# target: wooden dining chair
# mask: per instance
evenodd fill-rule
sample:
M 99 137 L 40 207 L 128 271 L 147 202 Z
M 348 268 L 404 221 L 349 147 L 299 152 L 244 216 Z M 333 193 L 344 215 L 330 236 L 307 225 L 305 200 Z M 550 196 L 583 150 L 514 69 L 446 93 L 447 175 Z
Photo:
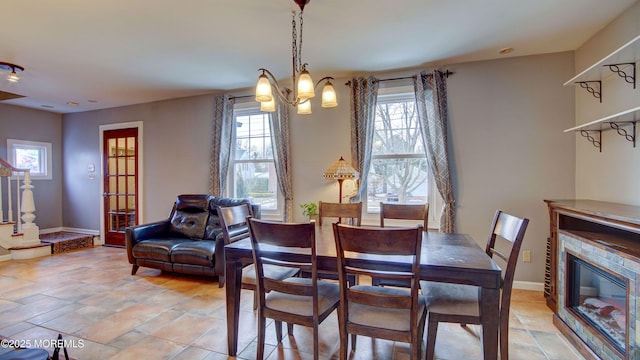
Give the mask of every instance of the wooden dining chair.
M 340 203 L 322 202 L 320 201 L 318 205 L 318 211 L 319 225 L 322 226 L 323 218 L 325 217 L 338 218 L 339 223 L 344 221 L 352 225 L 359 226 L 361 225 L 362 211 L 362 202 L 348 203 Z M 326 271 L 320 271 L 319 276 L 323 279 L 338 280 L 338 273 Z M 349 275 L 349 285 L 353 285 L 357 283 L 357 276 L 353 275 Z M 303 276 L 308 276 L 308 274 L 303 273 Z
M 495 214 L 491 227 L 491 232 L 485 250 L 488 256 L 506 264 L 502 269 L 502 280 L 499 317 L 499 336 L 500 356 L 501 360 L 508 360 L 509 309 L 514 275 L 520 249 L 529 220 L 525 218 L 519 218 L 502 212 L 498 210 Z M 426 360 L 434 359 L 434 350 L 439 322 L 447 322 L 460 323 L 463 327 L 467 324 L 482 324 L 482 315 L 480 311 L 480 290 L 477 286 L 422 281 L 421 286 L 422 290 L 425 295 L 428 312 L 427 317 L 427 337 Z
M 423 226 L 424 230 L 428 230 L 428 224 L 429 204 L 408 204 L 388 203 L 380 202 L 380 226 L 385 228 L 385 219 L 402 220 L 400 225 L 409 226 L 411 220 L 417 221 Z M 401 280 L 396 280 L 373 278 L 372 280 L 372 284 L 378 286 L 387 286 L 410 287 L 407 281 Z
M 420 267 L 420 259 L 423 230 L 421 225 L 411 228 L 358 227 L 340 224 L 333 224 L 336 243 L 340 289 L 340 306 L 339 313 L 340 335 L 340 360 L 347 359 L 348 338 L 351 333 L 351 352 L 356 350 L 356 335 L 409 343 L 411 348 L 411 359 L 418 359 L 420 355 L 426 315 L 426 310 L 424 298 L 419 291 Z M 406 280 L 411 284 L 410 289 L 364 285 L 347 286 L 347 278 L 349 274 L 362 275 L 395 280 Z M 396 260 L 405 259 L 410 264 L 405 271 L 385 271 L 385 262 L 391 257 Z M 371 258 L 371 254 L 378 255 L 376 259 Z
M 422 226 L 426 231 L 428 228 L 429 203 L 421 204 L 406 204 L 388 203 L 380 202 L 380 226 L 385 228 L 385 219 L 410 220 L 417 220 L 422 222 Z
M 254 260 L 257 276 L 258 310 L 258 340 L 257 358 L 262 360 L 264 353 L 266 318 L 274 319 L 277 341 L 280 345 L 282 338 L 282 321 L 288 324 L 288 333 L 292 336 L 292 325 L 296 324 L 311 327 L 313 332 L 313 344 L 314 360 L 319 358 L 318 326 L 339 306 L 340 292 L 338 284 L 318 280 L 316 251 L 315 222 L 299 224 L 272 222 L 248 218 Z M 282 280 L 269 277 L 265 270 L 266 265 L 275 265 L 301 269 L 311 272 L 311 278 L 294 277 Z
M 217 211 L 220 221 L 224 241 L 226 245 L 245 238 L 249 238 L 249 232 L 247 218 L 252 215 L 251 204 L 241 204 L 241 205 L 226 207 L 218 207 Z M 253 309 L 257 309 L 256 275 L 255 266 L 252 264 L 243 268 L 242 275 L 242 288 L 254 291 Z M 270 265 L 266 265 L 264 271 L 270 278 L 284 279 L 298 275 L 299 269 Z M 225 277 L 220 277 L 221 286 L 223 286 L 225 281 Z
M 322 226 L 323 218 L 326 217 L 338 218 L 341 223 L 344 221 L 352 225 L 358 226 L 361 224 L 362 212 L 362 202 L 348 203 L 333 203 L 320 201 L 318 205 L 318 211 L 319 225 Z

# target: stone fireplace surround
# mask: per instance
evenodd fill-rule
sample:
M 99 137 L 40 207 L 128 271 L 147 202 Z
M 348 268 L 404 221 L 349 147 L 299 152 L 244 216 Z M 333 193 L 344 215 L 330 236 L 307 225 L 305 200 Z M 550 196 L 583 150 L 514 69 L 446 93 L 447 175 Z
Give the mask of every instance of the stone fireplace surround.
M 640 259 L 631 254 L 621 253 L 621 248 L 615 246 L 611 248 L 604 242 L 592 237 L 593 233 L 558 229 L 558 301 L 557 318 L 553 320 L 565 334 L 569 331 L 581 341 L 589 348 L 594 355 L 602 359 L 640 359 L 640 334 L 637 330 L 640 326 L 640 321 L 637 317 L 640 303 L 637 299 L 640 294 Z M 584 260 L 614 273 L 628 281 L 627 338 L 627 351 L 623 357 L 602 339 L 596 335 L 592 329 L 581 322 L 565 307 L 567 294 L 566 281 L 566 265 L 568 252 Z M 636 245 L 640 249 L 640 242 Z M 557 323 L 558 317 L 561 323 Z

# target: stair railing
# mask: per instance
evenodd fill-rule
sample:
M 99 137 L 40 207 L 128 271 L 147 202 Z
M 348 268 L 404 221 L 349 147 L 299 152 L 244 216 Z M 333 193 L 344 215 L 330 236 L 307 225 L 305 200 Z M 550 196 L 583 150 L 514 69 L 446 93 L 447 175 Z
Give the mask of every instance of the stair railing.
M 34 218 L 35 206 L 33 198 L 32 188 L 29 169 L 24 169 L 16 168 L 5 160 L 0 157 L 0 222 L 5 222 L 5 213 L 4 208 L 2 179 L 6 179 L 7 207 L 7 218 L 6 222 L 10 223 L 14 222 L 14 214 L 15 212 L 17 220 L 16 225 L 16 233 L 21 234 L 24 228 L 36 226 L 33 222 Z M 14 211 L 12 206 L 12 181 L 14 179 L 16 195 L 17 209 Z M 23 186 L 20 185 L 21 175 L 23 178 Z M 20 190 L 23 190 L 21 196 L 20 195 Z M 21 211 L 24 215 L 20 216 Z

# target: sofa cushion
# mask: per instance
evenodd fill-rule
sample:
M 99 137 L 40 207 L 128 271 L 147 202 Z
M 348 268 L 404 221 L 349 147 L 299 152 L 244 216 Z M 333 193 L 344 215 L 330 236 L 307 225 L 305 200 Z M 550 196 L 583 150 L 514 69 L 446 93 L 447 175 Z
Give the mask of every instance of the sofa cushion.
M 171 261 L 174 263 L 190 264 L 206 266 L 210 267 L 214 265 L 215 247 L 217 242 L 209 240 L 204 240 L 200 241 L 193 241 L 183 242 L 175 246 L 171 252 Z
M 202 239 L 204 234 L 208 217 L 208 213 L 201 212 L 203 213 L 182 212 L 177 210 L 174 214 L 171 220 L 172 228 L 172 232 L 183 236 L 190 239 Z
M 210 197 L 206 195 L 180 195 L 177 199 L 171 221 L 171 231 L 175 233 L 191 239 L 201 239 L 204 237 L 209 215 L 209 205 Z
M 152 239 L 140 241 L 133 247 L 132 252 L 134 258 L 143 259 L 149 259 L 169 262 L 171 258 L 171 253 L 173 249 L 181 243 L 185 242 L 185 239 L 181 238 L 166 238 L 162 239 Z

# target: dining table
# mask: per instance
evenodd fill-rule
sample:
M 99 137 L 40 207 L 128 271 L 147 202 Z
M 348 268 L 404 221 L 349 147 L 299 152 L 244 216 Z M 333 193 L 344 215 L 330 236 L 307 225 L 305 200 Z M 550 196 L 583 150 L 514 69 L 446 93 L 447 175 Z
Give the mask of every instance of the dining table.
M 482 325 L 482 346 L 485 360 L 495 360 L 498 356 L 499 308 L 501 281 L 501 269 L 468 234 L 450 234 L 433 231 L 424 231 L 422 245 L 420 267 L 420 280 L 473 285 L 479 287 Z M 248 237 L 225 246 L 226 276 L 226 303 L 228 355 L 233 356 L 237 355 L 240 308 L 240 300 L 242 269 L 253 262 L 251 242 Z M 336 248 L 332 225 L 326 224 L 322 226 L 316 226 L 316 249 L 318 270 L 337 272 Z M 403 270 L 410 269 L 411 261 L 403 257 L 397 258 L 367 256 L 366 261 L 377 262 L 381 270 Z M 287 250 L 279 255 L 293 260 L 302 254 Z

